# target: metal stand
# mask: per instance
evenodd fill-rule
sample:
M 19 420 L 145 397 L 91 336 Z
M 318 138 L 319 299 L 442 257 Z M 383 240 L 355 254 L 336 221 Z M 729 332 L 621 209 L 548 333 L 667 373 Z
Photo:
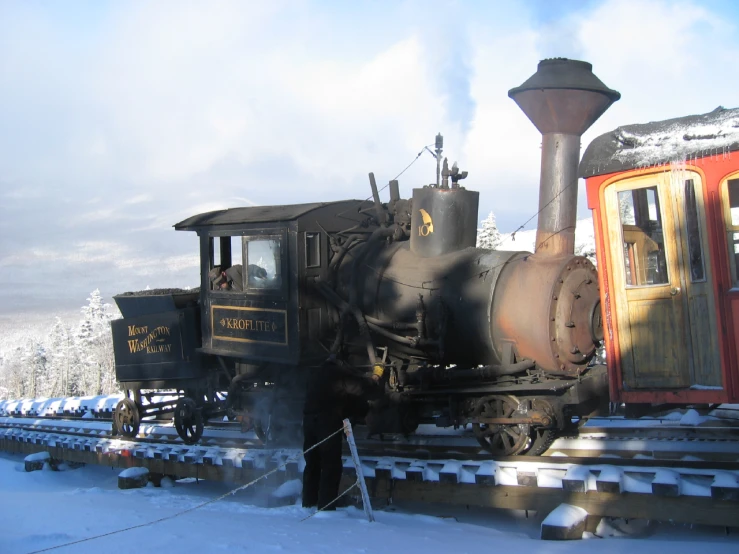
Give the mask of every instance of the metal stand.
M 362 498 L 364 511 L 367 517 L 369 522 L 374 522 L 374 518 L 369 496 L 362 470 L 361 463 L 358 454 L 353 434 L 353 431 L 349 419 L 343 419 L 344 431 L 345 432 L 356 471 L 357 479 L 360 487 Z

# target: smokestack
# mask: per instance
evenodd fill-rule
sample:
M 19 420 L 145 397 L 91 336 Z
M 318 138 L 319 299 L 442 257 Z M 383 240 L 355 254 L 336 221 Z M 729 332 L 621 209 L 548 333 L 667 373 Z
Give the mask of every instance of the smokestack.
M 561 58 L 540 60 L 537 72 L 520 86 L 512 89 L 508 93 L 542 134 L 542 154 L 539 196 L 539 211 L 535 252 L 547 255 L 574 254 L 574 238 L 577 210 L 577 177 L 580 154 L 580 137 L 620 96 L 619 92 L 609 89 L 592 73 L 591 63 Z

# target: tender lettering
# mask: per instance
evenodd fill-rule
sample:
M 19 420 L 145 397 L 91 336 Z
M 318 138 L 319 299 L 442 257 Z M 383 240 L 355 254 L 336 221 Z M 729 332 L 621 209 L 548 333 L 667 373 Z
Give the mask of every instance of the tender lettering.
M 146 351 L 148 354 L 157 353 L 167 353 L 171 352 L 172 344 L 154 344 L 156 345 L 151 345 L 147 347 Z
M 219 322 L 223 328 L 261 332 L 274 332 L 277 327 L 275 323 L 270 321 L 254 319 L 228 318 L 221 318 Z
M 134 336 L 148 333 L 148 326 L 141 326 L 129 325 L 128 328 L 128 335 L 130 336 Z
M 128 340 L 128 344 L 130 353 L 144 352 L 149 354 L 158 353 L 166 353 L 171 352 L 171 344 L 166 340 L 170 335 L 170 329 L 166 326 L 159 326 L 146 335 L 143 339 L 132 339 Z M 133 335 L 131 330 L 142 329 L 147 333 L 148 327 L 141 327 L 129 326 L 129 336 Z

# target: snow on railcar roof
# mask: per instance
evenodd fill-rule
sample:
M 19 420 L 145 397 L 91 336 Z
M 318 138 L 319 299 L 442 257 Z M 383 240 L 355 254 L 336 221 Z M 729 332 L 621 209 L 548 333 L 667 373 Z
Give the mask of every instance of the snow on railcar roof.
M 719 107 L 708 113 L 677 118 L 661 121 L 623 126 L 602 135 L 593 140 L 586 150 L 580 163 L 579 176 L 583 178 L 629 170 L 663 165 L 673 162 L 715 156 L 724 156 L 739 149 L 739 108 L 729 109 Z

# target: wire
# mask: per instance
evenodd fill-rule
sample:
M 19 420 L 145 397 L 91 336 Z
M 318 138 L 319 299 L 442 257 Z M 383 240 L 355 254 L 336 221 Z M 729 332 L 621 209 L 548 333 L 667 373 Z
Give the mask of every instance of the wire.
M 396 180 L 416 162 L 428 147 L 433 145 L 427 145 L 423 147 L 423 148 L 416 156 L 413 161 L 396 176 L 393 180 Z M 389 186 L 389 182 L 388 185 L 385 185 L 382 190 L 388 186 Z
M 515 236 L 517 232 L 524 229 L 526 225 L 532 221 L 536 217 L 562 194 L 572 186 L 577 184 L 577 180 L 573 181 L 575 182 L 569 184 L 560 191 L 548 202 L 543 206 L 533 215 L 525 222 L 514 231 L 511 235 L 512 240 L 515 241 Z M 561 229 L 557 234 L 565 229 Z
M 58 545 L 38 550 L 33 551 L 27 554 L 38 554 L 61 548 L 128 531 L 152 525 L 175 518 L 221 500 L 249 487 L 281 469 L 291 462 L 295 456 L 289 456 L 283 463 L 266 473 L 241 486 L 231 490 L 220 496 L 201 503 L 176 513 L 151 521 L 128 527 Z M 301 453 L 303 455 L 316 448 L 336 435 L 344 431 L 344 425 L 332 433 L 319 442 L 315 444 Z M 348 491 L 345 491 L 341 496 Z M 338 497 L 331 504 L 336 501 Z
M 424 146 L 419 152 L 413 160 L 392 180 L 396 180 L 412 166 L 420 157 L 423 153 L 429 146 L 433 146 L 433 144 L 429 144 Z M 349 210 L 345 210 L 345 211 L 337 213 L 335 217 L 340 217 Z M 378 193 L 382 191 L 389 186 L 390 182 L 378 190 Z M 363 201 L 366 202 L 373 198 L 371 194 L 370 196 Z

